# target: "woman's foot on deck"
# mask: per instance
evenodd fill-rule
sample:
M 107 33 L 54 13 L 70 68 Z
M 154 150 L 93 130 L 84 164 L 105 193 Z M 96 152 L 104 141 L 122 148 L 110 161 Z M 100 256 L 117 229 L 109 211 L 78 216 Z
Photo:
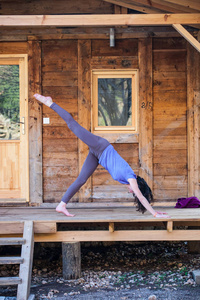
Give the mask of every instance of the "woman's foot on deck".
M 34 94 L 34 96 L 36 99 L 49 107 L 53 104 L 52 98 L 50 97 L 46 97 L 39 94 Z
M 75 215 L 74 214 L 70 214 L 66 208 L 66 204 L 64 202 L 60 202 L 56 208 L 56 210 L 58 213 L 62 213 L 67 216 L 70 217 L 74 217 Z

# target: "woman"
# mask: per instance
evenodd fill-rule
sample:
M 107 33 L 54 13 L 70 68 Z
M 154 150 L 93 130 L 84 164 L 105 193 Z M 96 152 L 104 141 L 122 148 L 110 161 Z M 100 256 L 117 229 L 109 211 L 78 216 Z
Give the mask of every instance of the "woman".
M 67 216 L 73 217 L 74 215 L 70 214 L 66 208 L 66 205 L 73 196 L 93 173 L 100 163 L 110 173 L 113 178 L 123 184 L 127 184 L 128 186 L 129 192 L 134 193 L 138 202 L 138 210 L 143 212 L 147 209 L 155 218 L 164 218 L 169 217 L 164 213 L 155 211 L 149 203 L 153 199 L 151 191 L 145 181 L 141 178 L 136 176 L 131 168 L 125 160 L 116 152 L 111 144 L 105 139 L 95 135 L 85 129 L 76 122 L 69 113 L 53 102 L 51 97 L 45 97 L 36 93 L 34 97 L 38 100 L 52 109 L 60 115 L 67 124 L 70 130 L 89 147 L 89 153 L 84 163 L 81 171 L 78 177 L 68 189 L 62 198 L 56 209 L 57 212 L 65 214 Z M 138 186 L 139 183 L 140 189 Z

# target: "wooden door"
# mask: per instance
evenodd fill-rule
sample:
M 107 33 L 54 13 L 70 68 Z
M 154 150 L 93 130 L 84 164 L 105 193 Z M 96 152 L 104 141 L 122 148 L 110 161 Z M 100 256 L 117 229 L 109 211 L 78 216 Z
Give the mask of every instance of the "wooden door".
M 0 202 L 6 203 L 11 202 L 25 202 L 29 201 L 29 183 L 28 160 L 28 103 L 27 86 L 28 88 L 27 79 L 27 55 L 23 55 L 0 55 Z

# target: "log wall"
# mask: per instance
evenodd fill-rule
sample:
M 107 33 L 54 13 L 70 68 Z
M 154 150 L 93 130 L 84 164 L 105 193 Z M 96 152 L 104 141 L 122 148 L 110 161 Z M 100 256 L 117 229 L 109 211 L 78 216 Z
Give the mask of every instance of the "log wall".
M 192 100 L 191 92 L 194 88 L 198 102 L 199 79 L 196 79 L 197 84 L 192 88 L 187 78 L 191 79 L 193 67 L 196 60 L 188 59 L 188 46 L 183 38 L 154 38 L 148 42 L 136 39 L 117 39 L 115 48 L 110 48 L 109 40 L 95 39 L 82 41 L 77 39 L 71 39 L 41 40 L 40 44 L 41 50 L 41 90 L 43 94 L 52 96 L 54 101 L 70 112 L 72 116 L 90 130 L 91 91 L 90 72 L 93 69 L 129 69 L 142 68 L 143 63 L 139 62 L 140 52 L 143 46 L 149 49 L 152 47 L 152 59 L 148 61 L 148 68 L 151 72 L 152 80 L 143 77 L 143 82 L 147 85 L 152 82 L 152 89 L 148 87 L 150 92 L 145 96 L 144 86 L 142 93 L 144 100 L 148 98 L 148 103 L 152 99 L 153 106 L 152 115 L 153 122 L 151 147 L 148 153 L 152 155 L 152 183 L 154 195 L 157 202 L 166 205 L 176 201 L 177 197 L 188 197 L 188 162 L 187 101 L 190 96 Z M 43 202 L 58 202 L 68 187 L 77 177 L 88 150 L 80 144 L 75 136 L 70 132 L 65 123 L 55 112 L 45 106 L 43 110 L 43 117 L 50 117 L 50 125 L 43 125 L 43 154 Z M 73 197 L 72 201 L 132 201 L 132 195 L 128 194 L 125 186 L 117 183 L 111 177 L 100 165 L 82 192 Z M 141 172 L 141 143 L 144 130 L 149 130 L 150 125 L 140 121 L 141 127 L 138 135 L 132 136 L 128 135 L 104 134 L 123 158 L 130 164 L 137 175 Z M 3 42 L 0 48 L 0 53 L 28 53 L 28 43 L 21 43 Z M 89 117 L 84 120 L 85 114 Z M 144 77 L 145 72 L 140 72 Z M 196 74 L 199 74 L 196 66 Z

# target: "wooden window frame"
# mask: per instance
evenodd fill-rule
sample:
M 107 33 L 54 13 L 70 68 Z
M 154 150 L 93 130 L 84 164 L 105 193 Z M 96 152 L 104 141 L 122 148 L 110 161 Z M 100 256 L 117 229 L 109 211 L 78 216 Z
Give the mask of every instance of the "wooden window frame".
M 138 69 L 134 69 L 124 70 L 118 69 L 112 70 L 114 69 L 110 70 L 92 70 L 92 108 L 91 113 L 92 127 L 92 131 L 96 133 L 131 133 L 135 134 L 138 133 L 138 108 L 139 94 L 138 96 L 139 87 L 138 83 L 139 73 Z M 99 126 L 98 123 L 98 79 L 100 78 L 132 78 L 132 126 Z

